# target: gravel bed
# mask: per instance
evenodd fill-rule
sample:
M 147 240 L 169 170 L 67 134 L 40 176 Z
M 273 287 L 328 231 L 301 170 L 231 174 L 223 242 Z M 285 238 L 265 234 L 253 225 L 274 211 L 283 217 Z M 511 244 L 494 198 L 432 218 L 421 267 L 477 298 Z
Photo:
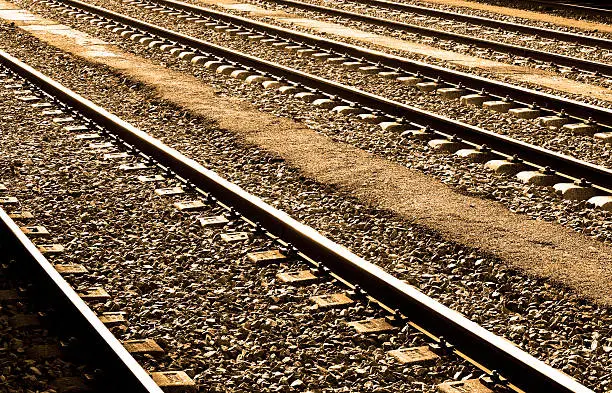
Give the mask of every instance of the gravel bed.
M 40 392 L 55 392 L 59 385 L 66 385 L 65 378 L 80 377 L 86 372 L 93 373 L 92 368 L 74 359 L 68 361 L 55 356 L 44 358 L 39 357 L 42 346 L 59 347 L 60 339 L 55 333 L 48 330 L 49 326 L 44 323 L 38 326 L 32 326 L 22 327 L 14 325 L 15 318 L 20 318 L 24 315 L 33 315 L 39 312 L 49 312 L 49 310 L 42 308 L 40 304 L 33 304 L 26 294 L 18 300 L 2 301 L 0 308 L 0 391 L 13 393 Z M 15 262 L 10 260 L 6 254 L 0 258 L 0 290 L 15 290 L 27 288 L 32 284 L 8 272 L 4 267 Z
M 365 258 L 413 284 L 431 296 L 587 384 L 599 393 L 610 389 L 612 364 L 610 333 L 612 322 L 611 310 L 582 299 L 565 288 L 510 269 L 499 261 L 478 251 L 443 240 L 437 234 L 380 210 L 364 205 L 346 195 L 305 178 L 282 161 L 240 141 L 236 137 L 155 98 L 155 93 L 103 67 L 92 65 L 39 43 L 35 38 L 2 26 L 3 41 L 12 54 L 30 59 L 32 65 L 212 169 Z M 54 233 L 64 232 L 61 239 L 76 259 L 100 271 L 100 280 L 121 263 L 123 275 L 110 277 L 113 299 L 130 312 L 130 331 L 134 335 L 151 331 L 151 324 L 139 325 L 142 306 L 131 302 L 127 289 L 147 292 L 143 302 L 153 304 L 161 291 L 133 288 L 153 280 L 157 285 L 174 286 L 174 292 L 165 293 L 164 302 L 180 302 L 174 325 L 158 324 L 158 337 L 168 351 L 199 350 L 204 346 L 193 346 L 192 331 L 184 328 L 197 313 L 191 309 L 207 306 L 195 293 L 206 293 L 215 301 L 226 293 L 233 304 L 234 292 L 214 281 L 220 275 L 240 287 L 242 272 L 252 270 L 245 264 L 215 264 L 219 253 L 236 256 L 235 250 L 222 250 L 199 236 L 194 247 L 193 221 L 168 209 L 168 204 L 150 194 L 131 194 L 133 178 L 121 178 L 111 170 L 85 172 L 97 163 L 89 158 L 85 163 L 70 159 L 70 164 L 83 170 L 82 176 L 56 174 L 50 163 L 43 176 L 11 177 L 10 184 L 31 184 L 30 189 L 52 189 L 55 182 L 47 178 L 52 175 L 63 186 L 68 176 L 75 185 L 68 188 L 84 190 L 75 197 L 63 192 L 20 195 L 24 200 L 35 199 L 29 208 L 38 210 Z M 439 177 L 467 192 L 488 194 L 535 218 L 557 220 L 609 242 L 610 216 L 552 197 L 546 190 L 526 188 L 500 178 L 494 179 L 471 166 L 456 165 L 453 157 L 433 157 L 417 144 L 411 150 L 408 165 Z M 163 61 L 168 67 L 194 73 L 217 88 L 220 95 L 237 95 L 236 91 L 270 111 L 295 117 L 340 140 L 355 139 L 372 151 L 397 148 L 379 140 L 375 129 L 366 141 L 361 139 L 366 126 L 295 103 L 230 80 L 223 80 L 156 53 L 154 61 Z M 223 327 L 222 318 L 205 326 L 215 330 L 205 339 L 214 350 L 243 348 L 234 325 Z M 269 300 L 266 291 L 257 284 L 271 269 L 256 270 L 248 287 L 260 297 L 251 296 L 264 306 Z M 296 350 L 289 344 L 274 341 L 269 347 L 262 344 L 253 352 L 262 350 L 283 359 Z M 174 366 L 185 368 L 196 378 L 208 379 L 204 371 L 189 369 L 191 362 L 209 361 L 192 356 L 175 360 Z M 40 144 L 11 141 L 6 160 L 29 146 L 41 158 Z M 211 366 L 211 374 L 232 372 L 226 357 L 212 353 L 218 362 Z M 164 217 L 172 219 L 151 229 L 149 217 Z M 94 193 L 86 192 L 91 185 L 117 184 Z M 195 304 L 181 302 L 183 292 L 196 299 Z M 211 282 L 206 274 L 209 263 L 214 265 Z M 364 349 L 361 343 L 349 346 L 361 354 Z M 103 227 L 112 234 L 104 237 L 96 232 Z M 472 372 L 467 370 L 452 376 L 460 379 Z M 201 251 L 206 254 L 203 260 L 193 260 Z M 187 332 L 172 339 L 175 329 Z M 161 273 L 145 277 L 145 269 Z M 312 321 L 300 315 L 300 325 Z M 346 375 L 355 375 L 354 362 Z M 70 70 L 81 69 L 78 79 Z M 44 125 L 33 121 L 34 130 Z M 99 201 L 114 204 L 111 209 Z M 269 308 L 257 316 L 267 316 Z M 65 209 L 66 200 L 74 207 Z M 152 252 L 159 245 L 162 253 Z M 293 309 L 294 303 L 281 306 Z M 113 184 L 106 177 L 116 177 Z
M 403 367 L 384 353 L 402 346 L 427 345 L 424 336 L 404 326 L 396 333 L 365 336 L 354 332 L 344 322 L 384 316 L 380 310 L 364 301 L 344 310 L 323 311 L 313 306 L 308 297 L 340 291 L 344 288 L 329 282 L 295 288 L 276 281 L 277 271 L 300 270 L 307 266 L 294 260 L 278 266 L 259 267 L 246 259 L 246 252 L 272 249 L 276 246 L 270 240 L 252 237 L 249 241 L 229 244 L 220 239 L 220 233 L 249 230 L 244 223 L 234 222 L 222 230 L 201 228 L 195 217 L 223 214 L 220 208 L 212 207 L 195 214 L 178 213 L 171 202 L 198 198 L 194 192 L 167 198 L 155 196 L 153 187 L 172 187 L 178 185 L 172 179 L 153 185 L 140 183 L 135 173 L 119 171 L 117 162 L 102 159 L 103 153 L 116 152 L 117 148 L 92 150 L 86 142 L 78 142 L 48 119 L 42 120 L 25 104 L 19 104 L 5 91 L 0 94 L 4 116 L 0 124 L 4 128 L 15 127 L 15 119 L 26 132 L 6 133 L 2 139 L 3 153 L 2 166 L 17 168 L 5 179 L 21 203 L 20 208 L 31 210 L 52 233 L 48 240 L 66 245 L 67 253 L 51 257 L 54 263 L 80 263 L 91 273 L 67 278 L 78 291 L 94 286 L 103 286 L 113 298 L 102 304 L 91 304 L 95 311 L 124 311 L 130 324 L 110 329 L 120 340 L 152 338 L 167 352 L 162 356 L 136 356 L 146 371 L 183 370 L 202 386 L 202 391 L 301 391 L 307 388 L 314 392 L 380 392 L 413 391 L 434 392 L 437 384 L 449 379 L 479 375 L 475 369 L 461 361 L 452 359 L 427 367 Z M 243 153 L 247 162 L 237 162 L 233 169 L 246 170 L 255 165 L 269 188 L 275 184 L 267 178 L 287 169 L 253 149 L 237 150 L 228 157 L 217 147 L 207 146 L 216 154 L 210 159 L 224 165 Z M 213 125 L 187 117 L 161 103 L 158 108 L 176 128 L 183 118 L 185 129 L 200 134 L 222 134 Z M 319 185 L 291 188 L 300 193 L 325 193 Z M 348 201 L 331 197 L 331 203 L 341 204 Z
M 515 56 L 467 45 L 458 44 L 451 41 L 441 40 L 431 37 L 417 35 L 405 32 L 339 17 L 326 15 L 319 13 L 257 0 L 247 0 L 243 2 L 254 4 L 266 9 L 286 12 L 312 19 L 344 25 L 353 28 L 399 39 L 418 43 L 467 55 L 504 63 L 554 71 L 566 78 L 608 88 L 612 87 L 612 79 L 605 76 L 600 77 L 586 72 L 571 72 L 567 69 L 561 68 L 555 69 L 544 63 Z M 388 52 L 399 52 L 402 56 L 416 59 L 420 57 L 430 63 L 435 63 L 439 60 L 432 60 L 427 57 L 412 54 L 408 52 L 390 50 L 386 48 L 356 40 L 333 36 L 335 39 Z M 294 29 L 317 34 L 313 29 L 295 26 L 291 23 L 283 23 L 272 17 L 258 17 L 250 15 L 246 12 L 242 12 L 243 16 L 247 16 L 254 19 L 259 19 L 271 23 Z M 217 6 L 210 7 L 227 12 L 236 12 Z M 444 67 L 461 69 L 457 66 L 445 64 Z M 465 70 L 469 73 L 474 71 L 470 69 Z M 488 73 L 482 72 L 485 76 L 489 77 Z M 510 82 L 516 84 L 516 80 Z M 538 90 L 543 89 L 538 86 Z
M 503 15 L 498 13 L 482 10 L 473 9 L 468 7 L 463 7 L 447 4 L 439 4 L 426 1 L 412 0 L 393 0 L 397 3 L 402 3 L 446 11 L 498 20 L 505 22 L 515 23 L 525 25 L 566 32 L 585 35 L 607 39 L 612 39 L 612 34 L 590 29 L 582 29 L 575 26 L 571 27 L 559 25 L 553 23 L 507 15 Z M 516 8 L 514 4 L 510 5 L 506 2 L 497 4 L 497 5 Z M 568 18 L 582 20 L 587 18 L 577 18 L 573 13 L 567 16 Z M 612 20 L 602 20 L 601 23 L 612 23 Z
M 184 22 L 180 19 L 113 0 L 95 0 L 94 4 L 137 18 L 233 49 L 333 80 L 370 92 L 458 120 L 537 145 L 590 162 L 612 168 L 612 155 L 605 144 L 589 136 L 580 136 L 560 130 L 553 130 L 541 126 L 534 121 L 516 119 L 510 115 L 495 112 L 480 108 L 462 106 L 458 100 L 445 100 L 434 94 L 423 93 L 394 81 L 375 76 L 364 75 L 358 72 L 346 71 L 343 67 L 317 61 L 311 58 L 300 57 L 295 53 L 290 53 L 262 43 L 255 43 L 189 22 Z M 397 140 L 397 135 L 390 134 L 390 140 Z
M 527 82 L 518 81 L 502 75 L 492 74 L 486 71 L 473 68 L 466 67 L 442 60 L 406 51 L 392 49 L 374 44 L 352 39 L 347 37 L 325 34 L 335 40 L 384 52 L 411 59 L 444 67 L 450 69 L 466 72 L 492 79 L 497 80 L 532 89 L 604 107 L 612 108 L 612 102 L 598 99 L 588 96 L 570 93 L 542 86 Z M 295 25 L 272 17 L 253 15 L 247 12 L 231 9 L 227 9 L 223 7 L 214 5 L 207 5 L 207 7 L 218 10 L 223 12 L 230 13 L 276 25 L 316 35 L 320 35 L 320 33 L 310 28 Z M 580 82 L 607 87 L 612 86 L 612 80 L 598 78 L 584 73 L 570 74 L 563 75 Z M 266 2 L 260 2 L 254 1 L 251 3 L 267 9 L 276 9 L 274 5 Z M 371 26 L 367 31 L 373 31 L 379 34 L 386 34 L 385 32 L 376 30 L 377 26 Z M 202 5 L 196 0 L 185 0 L 196 5 Z M 473 53 L 477 56 L 482 56 L 484 53 Z M 331 22 L 337 22 L 335 19 Z M 248 4 L 249 0 L 245 0 Z
M 387 9 L 375 6 L 359 6 L 354 2 L 332 2 L 325 0 L 311 0 L 307 3 L 327 7 L 334 8 L 366 15 L 410 24 L 442 31 L 480 38 L 552 53 L 599 62 L 608 63 L 612 60 L 612 51 L 604 49 L 577 44 L 561 40 L 548 39 L 529 34 L 509 31 L 503 32 L 497 29 L 470 23 L 454 22 L 444 18 L 425 16 L 410 12 Z M 410 34 L 410 40 L 414 39 L 414 35 Z

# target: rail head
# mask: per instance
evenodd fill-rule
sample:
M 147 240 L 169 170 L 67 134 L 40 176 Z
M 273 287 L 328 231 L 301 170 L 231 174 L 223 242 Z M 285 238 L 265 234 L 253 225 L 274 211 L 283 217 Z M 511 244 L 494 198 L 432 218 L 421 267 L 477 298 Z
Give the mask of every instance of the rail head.
M 589 389 L 568 376 L 538 360 L 507 341 L 493 334 L 456 312 L 444 306 L 346 249 L 326 238 L 313 229 L 298 222 L 285 213 L 278 210 L 188 158 L 88 100 L 80 96 L 4 52 L 0 50 L 0 61 L 24 78 L 39 86 L 42 90 L 66 103 L 123 140 L 170 169 L 198 187 L 209 192 L 221 201 L 234 207 L 249 220 L 259 223 L 271 233 L 294 245 L 310 258 L 320 261 L 341 277 L 359 285 L 385 305 L 398 309 L 438 336 L 451 337 L 459 350 L 477 362 L 485 364 L 491 369 L 496 369 L 520 389 L 531 391 L 590 393 Z M 95 318 L 92 312 L 89 317 Z

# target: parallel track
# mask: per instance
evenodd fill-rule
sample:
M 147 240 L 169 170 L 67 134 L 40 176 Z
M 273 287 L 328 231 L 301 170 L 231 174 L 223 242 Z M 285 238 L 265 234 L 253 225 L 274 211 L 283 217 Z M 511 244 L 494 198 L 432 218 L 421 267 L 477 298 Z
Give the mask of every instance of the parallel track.
M 330 97 L 338 97 L 347 104 L 357 104 L 371 111 L 380 111 L 393 118 L 402 118 L 411 122 L 411 126 L 416 128 L 431 127 L 442 139 L 454 135 L 463 139 L 474 146 L 486 145 L 503 158 L 518 156 L 528 164 L 537 168 L 550 167 L 572 181 L 582 178 L 596 185 L 604 193 L 610 193 L 609 187 L 612 183 L 612 170 L 586 162 L 474 126 L 453 120 L 427 111 L 401 103 L 348 86 L 226 48 L 105 9 L 76 0 L 62 0 L 58 3 L 76 12 L 89 12 L 110 22 L 123 24 L 135 34 L 153 35 L 162 38 L 185 48 L 191 48 L 205 57 L 251 68 L 316 92 L 322 92 Z
M 479 93 L 483 89 L 500 100 L 506 97 L 512 98 L 516 103 L 526 106 L 534 104 L 552 114 L 562 111 L 578 121 L 587 121 L 589 118 L 599 123 L 603 130 L 612 131 L 612 110 L 498 81 L 397 56 L 297 31 L 292 30 L 247 18 L 218 11 L 175 0 L 151 0 L 150 3 L 157 4 L 161 6 L 229 24 L 233 27 L 240 28 L 269 36 L 292 41 L 307 47 L 327 50 L 340 55 L 349 56 L 387 67 L 391 70 L 397 70 L 414 75 L 418 74 L 430 81 L 443 80 L 447 84 L 456 86 L 460 85 L 474 93 Z
M 387 0 L 355 0 L 356 3 L 391 9 L 451 20 L 500 29 L 507 31 L 514 31 L 562 41 L 572 42 L 584 45 L 608 49 L 612 49 L 612 40 L 585 35 L 538 27 L 477 16 L 448 11 L 405 3 Z
M 612 76 L 612 65 L 549 52 L 542 51 L 505 43 L 459 34 L 428 28 L 401 22 L 347 11 L 336 8 L 321 6 L 305 2 L 293 0 L 268 0 L 272 3 L 293 7 L 301 9 L 344 18 L 415 34 L 419 34 L 469 45 L 475 45 L 479 47 L 526 58 L 531 58 L 542 62 L 555 64 L 561 66 Z
M 496 336 L 457 313 L 443 306 L 422 293 L 326 238 L 311 228 L 303 225 L 197 163 L 120 119 L 0 50 L 0 62 L 12 71 L 79 113 L 85 120 L 103 128 L 137 154 L 157 164 L 206 196 L 213 196 L 225 206 L 230 206 L 251 225 L 263 227 L 268 235 L 278 239 L 289 248 L 291 243 L 298 255 L 320 267 L 321 263 L 342 279 L 360 287 L 386 307 L 395 311 L 391 314 L 401 320 L 400 313 L 409 317 L 410 325 L 425 332 L 437 341 L 443 336 L 455 347 L 449 351 L 472 362 L 485 371 L 496 370 L 504 377 L 509 379 L 511 388 L 517 391 L 538 392 L 564 392 L 587 393 L 591 391 L 571 378 L 532 357 L 502 338 Z M 41 262 L 41 257 L 15 225 L 11 225 L 4 212 L 0 212 L 7 232 L 20 241 L 18 245 Z M 95 316 L 76 297 L 79 312 L 93 324 Z M 46 275 L 58 277 L 51 264 L 40 264 Z M 76 295 L 64 284 L 63 292 L 75 300 Z

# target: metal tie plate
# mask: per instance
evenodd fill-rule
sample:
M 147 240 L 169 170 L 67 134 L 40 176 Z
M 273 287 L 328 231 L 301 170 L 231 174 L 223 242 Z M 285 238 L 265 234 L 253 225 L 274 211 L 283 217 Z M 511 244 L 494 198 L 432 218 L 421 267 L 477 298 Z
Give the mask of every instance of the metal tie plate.
M 32 213 L 28 211 L 18 210 L 10 213 L 9 212 L 9 217 L 12 219 L 24 220 L 29 219 L 33 219 L 34 217 Z
M 125 323 L 127 322 L 124 316 L 126 312 L 104 312 L 103 314 L 99 316 L 100 321 L 104 324 L 108 326 L 113 326 Z
M 32 236 L 45 236 L 50 234 L 48 230 L 43 226 L 22 226 L 24 227 L 20 227 L 20 228 L 24 234 Z
M 48 253 L 60 253 L 64 252 L 65 248 L 62 245 L 58 244 L 42 244 L 37 246 L 38 250 L 43 254 Z
M 354 303 L 354 301 L 346 295 L 342 293 L 338 293 L 334 294 L 331 294 L 314 296 L 310 298 L 319 308 L 324 309 L 339 308 L 346 307 Z
M 225 241 L 226 242 L 233 242 L 244 241 L 249 239 L 249 234 L 246 232 L 231 232 L 229 233 L 225 233 L 221 234 L 221 239 Z
M 221 215 L 216 215 L 218 216 L 198 217 L 198 220 L 201 226 L 223 226 L 229 223 L 229 221 L 225 216 Z
M 437 361 L 440 357 L 427 346 L 421 346 L 417 347 L 406 348 L 389 351 L 388 354 L 394 357 L 399 363 L 404 364 L 427 364 L 432 363 Z
M 180 187 L 170 187 L 166 188 L 160 188 L 155 190 L 155 194 L 162 196 L 168 196 L 182 194 L 184 193 L 184 190 Z
M 151 376 L 155 383 L 166 392 L 195 392 L 197 389 L 194 381 L 183 371 L 170 371 L 168 372 L 152 372 Z
M 111 298 L 109 294 L 108 294 L 106 290 L 101 287 L 93 287 L 82 291 L 79 295 L 82 299 L 90 301 L 105 301 Z
M 377 319 L 371 319 L 353 322 L 348 322 L 347 324 L 355 329 L 359 333 L 382 333 L 397 330 L 397 328 L 389 323 L 386 318 L 381 318 Z
M 161 354 L 165 351 L 152 339 L 135 339 L 131 340 L 123 341 L 122 343 L 126 350 L 131 353 L 150 354 Z
M 247 254 L 247 258 L 252 262 L 259 264 L 265 264 L 287 259 L 288 258 L 278 250 L 269 250 L 265 251 L 253 252 Z
M 304 271 L 278 273 L 276 276 L 281 282 L 296 285 L 300 285 L 309 284 L 318 281 L 318 278 L 309 270 L 302 270 Z
M 199 200 L 195 200 L 193 201 L 183 201 L 174 203 L 174 205 L 178 210 L 183 211 L 190 211 L 203 209 L 206 205 L 203 201 Z
M 55 268 L 58 273 L 63 274 L 81 274 L 88 273 L 88 271 L 86 267 L 80 264 L 58 264 L 54 265 Z

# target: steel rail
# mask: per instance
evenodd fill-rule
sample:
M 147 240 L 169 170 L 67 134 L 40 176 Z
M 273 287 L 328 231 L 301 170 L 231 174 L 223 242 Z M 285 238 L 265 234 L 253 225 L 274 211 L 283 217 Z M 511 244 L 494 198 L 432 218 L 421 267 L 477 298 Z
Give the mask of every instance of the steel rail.
M 291 243 L 312 260 L 321 261 L 334 273 L 354 284 L 358 284 L 370 295 L 393 309 L 398 309 L 413 321 L 418 321 L 418 325 L 439 336 L 443 336 L 452 341 L 456 349 L 489 368 L 497 370 L 519 388 L 531 392 L 592 393 L 592 391 L 565 374 L 536 359 L 501 337 L 496 336 L 460 314 L 444 306 L 417 290 L 323 236 L 313 229 L 298 222 L 285 213 L 278 210 L 233 184 L 142 131 L 17 60 L 3 56 L 13 71 L 76 110 L 125 142 L 174 172 L 195 186 L 213 195 L 223 203 L 234 207 L 248 220 L 259 223 L 271 233 Z
M 583 178 L 608 192 L 612 185 L 612 170 L 567 156 L 553 151 L 457 121 L 414 107 L 372 94 L 332 81 L 223 47 L 102 8 L 77 0 L 61 0 L 60 2 L 110 19 L 191 48 L 212 53 L 229 61 L 286 79 L 295 83 L 301 84 L 314 90 L 321 90 L 330 95 L 337 96 L 365 107 L 383 111 L 391 116 L 405 118 L 422 126 L 427 125 L 436 130 L 443 130 L 442 135 L 455 135 L 475 144 L 484 144 L 493 150 L 507 156 L 517 155 L 526 161 L 541 167 L 551 166 L 561 174 L 575 179 Z
M 406 23 L 328 7 L 321 6 L 294 0 L 266 0 L 270 2 L 302 9 L 340 17 L 416 34 L 420 34 L 461 43 L 474 45 L 500 52 L 537 60 L 544 62 L 552 63 L 570 68 L 574 67 L 585 71 L 594 72 L 612 76 L 612 65 L 558 54 L 480 38 L 423 27 Z
M 612 49 L 612 40 L 603 38 L 568 32 L 532 26 L 511 22 L 507 22 L 479 16 L 464 14 L 421 6 L 387 0 L 348 0 L 358 3 L 397 10 L 411 12 L 441 18 L 448 19 L 501 29 L 508 31 L 513 31 L 535 35 L 545 38 L 574 42 L 579 44 L 607 49 Z
M 510 97 L 517 102 L 526 105 L 530 105 L 534 103 L 543 109 L 558 112 L 563 110 L 569 115 L 583 121 L 591 118 L 595 121 L 612 127 L 612 110 L 534 90 L 438 66 L 416 61 L 410 59 L 309 34 L 292 30 L 247 18 L 175 0 L 146 0 L 153 3 L 198 15 L 211 18 L 278 37 L 327 50 L 345 54 L 356 58 L 360 58 L 392 68 L 399 69 L 412 73 L 419 73 L 432 80 L 439 78 L 450 84 L 462 85 L 467 89 L 476 92 L 485 89 L 488 93 L 500 98 Z
M 113 386 L 116 382 L 123 391 L 139 393 L 162 393 L 162 391 L 85 303 L 34 245 L 2 208 L 0 208 L 0 242 L 3 252 L 18 256 L 19 268 L 27 272 L 29 278 L 38 284 L 34 289 L 36 295 L 46 303 L 54 306 L 53 320 L 61 324 L 62 333 L 77 336 L 81 345 L 87 350 L 81 352 L 85 358 L 109 372 L 107 376 Z M 11 68 L 24 67 L 20 74 L 26 74 L 33 71 L 0 50 L 0 62 L 6 65 L 10 62 Z M 38 81 L 39 74 L 32 78 Z

